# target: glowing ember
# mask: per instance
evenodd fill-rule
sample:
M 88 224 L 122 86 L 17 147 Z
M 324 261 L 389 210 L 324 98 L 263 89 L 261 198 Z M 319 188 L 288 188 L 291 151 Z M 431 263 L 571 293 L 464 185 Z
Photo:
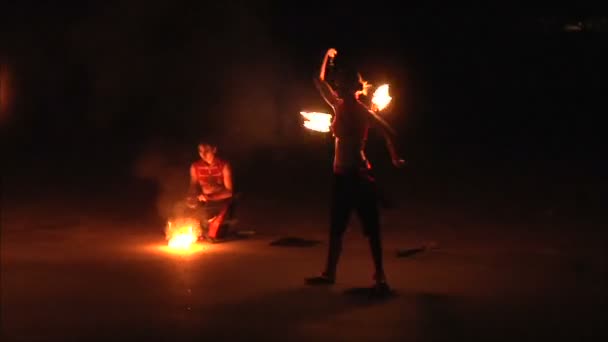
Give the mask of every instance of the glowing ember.
M 323 132 L 330 132 L 331 120 L 332 116 L 326 113 L 312 112 L 299 112 L 306 120 L 304 123 L 304 127 L 314 131 Z
M 166 237 L 168 241 L 168 247 L 176 249 L 189 249 L 191 245 L 195 244 L 202 234 L 199 222 L 193 219 L 180 219 L 173 222 L 169 221 L 165 230 Z
M 389 87 L 388 83 L 383 85 L 379 86 L 375 91 L 372 98 L 372 102 L 375 108 L 379 111 L 383 110 L 391 102 L 392 98 L 389 94 Z

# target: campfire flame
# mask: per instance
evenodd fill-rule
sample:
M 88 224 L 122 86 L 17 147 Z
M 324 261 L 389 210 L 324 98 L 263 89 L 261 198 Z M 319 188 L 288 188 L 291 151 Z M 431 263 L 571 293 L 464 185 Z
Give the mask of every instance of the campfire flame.
M 193 219 L 179 219 L 173 222 L 168 221 L 165 232 L 169 247 L 173 249 L 189 249 L 201 237 L 202 233 L 199 222 Z
M 317 112 L 299 112 L 306 120 L 303 125 L 307 128 L 314 131 L 323 132 L 330 132 L 331 120 L 332 116 L 330 114 Z
M 372 98 L 372 103 L 375 108 L 379 111 L 380 111 L 387 107 L 390 102 L 391 102 L 392 98 L 389 94 L 389 86 L 388 84 L 384 84 L 380 86 L 375 90 L 375 91 Z

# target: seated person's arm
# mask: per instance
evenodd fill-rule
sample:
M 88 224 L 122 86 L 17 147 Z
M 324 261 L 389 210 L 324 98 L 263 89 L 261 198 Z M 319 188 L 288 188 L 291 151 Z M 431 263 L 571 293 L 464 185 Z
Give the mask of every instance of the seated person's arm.
M 196 197 L 197 195 L 200 191 L 200 185 L 199 185 L 194 166 L 190 166 L 190 182 L 188 194 L 189 197 Z
M 221 191 L 211 194 L 204 196 L 209 200 L 221 200 L 231 198 L 233 195 L 233 186 L 231 168 L 227 162 L 223 169 L 224 187 Z

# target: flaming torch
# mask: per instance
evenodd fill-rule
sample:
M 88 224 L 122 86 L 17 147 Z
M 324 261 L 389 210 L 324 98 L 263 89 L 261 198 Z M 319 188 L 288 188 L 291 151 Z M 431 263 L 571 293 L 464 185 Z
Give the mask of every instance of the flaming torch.
M 371 100 L 373 109 L 375 111 L 381 111 L 388 106 L 392 99 L 392 98 L 389 94 L 389 84 L 383 84 L 376 89 Z
M 330 131 L 332 116 L 331 114 L 316 112 L 307 112 L 303 111 L 299 113 L 305 118 L 304 127 L 311 130 L 325 133 Z M 378 87 L 377 87 L 373 94 L 371 101 L 371 109 L 375 112 L 379 112 L 385 109 L 389 105 L 392 100 L 392 98 L 389 93 L 389 84 L 384 84 Z M 356 97 L 367 96 L 368 91 L 373 87 L 373 85 L 364 80 L 359 73 L 359 81 L 363 88 L 355 93 Z
M 314 131 L 321 132 L 330 132 L 331 120 L 332 116 L 330 114 L 317 112 L 299 112 L 306 120 L 303 125 L 307 128 Z

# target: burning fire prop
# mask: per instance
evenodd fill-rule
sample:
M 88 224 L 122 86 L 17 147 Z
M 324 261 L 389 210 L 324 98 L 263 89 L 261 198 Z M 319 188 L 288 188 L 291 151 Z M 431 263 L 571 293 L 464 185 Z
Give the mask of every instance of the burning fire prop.
M 326 113 L 312 112 L 299 112 L 306 120 L 304 123 L 304 127 L 314 131 L 323 132 L 330 132 L 331 120 L 332 116 Z
M 305 112 L 303 111 L 299 113 L 306 119 L 303 124 L 306 128 L 314 131 L 326 133 L 330 131 L 332 116 L 331 114 L 316 112 Z M 389 105 L 392 100 L 392 98 L 389 93 L 389 84 L 383 84 L 375 89 L 371 102 L 371 110 L 375 112 L 379 112 L 385 109 Z M 359 81 L 362 86 L 362 90 L 357 91 L 356 95 L 358 99 L 361 95 L 367 96 L 369 89 L 374 86 L 366 81 L 359 75 Z
M 172 221 L 168 221 L 165 231 L 166 237 L 168 242 L 168 246 L 172 249 L 187 250 L 194 244 L 195 244 L 202 235 L 202 229 L 200 228 L 200 224 L 196 219 L 184 218 Z
M 370 89 L 374 86 L 365 80 L 363 78 L 361 74 L 358 74 L 359 81 L 360 85 L 361 83 L 362 89 L 357 91 L 355 94 L 358 99 L 361 95 L 367 96 L 368 94 L 369 89 Z
M 375 91 L 371 100 L 372 104 L 372 109 L 375 111 L 381 111 L 388 106 L 392 99 L 392 98 L 389 94 L 389 84 L 385 84 L 378 87 Z

